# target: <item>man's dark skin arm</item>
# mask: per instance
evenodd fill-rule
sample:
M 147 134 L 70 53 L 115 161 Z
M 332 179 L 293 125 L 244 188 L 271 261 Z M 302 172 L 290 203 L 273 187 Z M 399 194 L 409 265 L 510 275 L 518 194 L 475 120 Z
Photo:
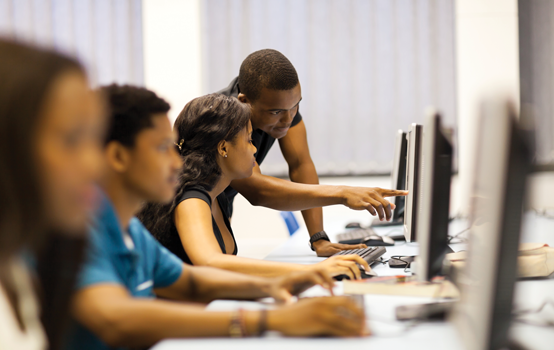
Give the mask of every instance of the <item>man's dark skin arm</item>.
M 289 167 L 289 176 L 292 181 L 297 183 L 314 184 L 319 184 L 319 178 L 310 154 L 307 139 L 307 134 L 304 122 L 300 120 L 300 123 L 290 129 L 286 136 L 279 140 L 279 144 L 283 155 Z M 316 233 L 324 230 L 323 223 L 323 214 L 321 206 L 311 209 L 303 210 L 302 215 L 307 227 L 310 237 Z M 343 249 L 354 249 L 365 248 L 366 244 L 349 245 L 329 242 L 325 240 L 319 240 L 313 244 L 315 250 L 318 256 L 330 256 Z
M 407 191 L 389 190 L 374 188 L 318 185 L 318 176 L 310 156 L 307 141 L 305 125 L 302 120 L 300 123 L 289 129 L 288 134 L 279 141 L 284 156 L 289 166 L 289 172 L 292 182 L 261 174 L 259 167 L 255 167 L 252 176 L 246 179 L 234 180 L 230 185 L 244 196 L 251 204 L 268 207 L 276 210 L 287 211 L 303 210 L 303 214 L 310 236 L 323 230 L 322 206 L 341 204 L 355 210 L 367 210 L 373 215 L 378 215 L 381 220 L 391 220 L 391 204 L 383 197 L 405 195 Z M 321 240 L 313 244 L 318 256 L 329 256 L 341 250 L 355 248 L 365 245 L 342 245 Z

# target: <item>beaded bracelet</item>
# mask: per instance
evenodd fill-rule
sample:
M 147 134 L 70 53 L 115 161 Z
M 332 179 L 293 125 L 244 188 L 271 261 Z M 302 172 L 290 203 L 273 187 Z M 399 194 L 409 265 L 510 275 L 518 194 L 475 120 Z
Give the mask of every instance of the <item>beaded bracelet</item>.
M 260 316 L 258 324 L 258 335 L 262 337 L 267 330 L 267 309 L 262 309 L 260 313 Z
M 246 328 L 244 324 L 243 310 L 241 309 L 237 309 L 239 310 L 234 310 L 231 315 L 231 321 L 229 327 L 229 335 L 234 338 L 238 338 L 246 336 Z

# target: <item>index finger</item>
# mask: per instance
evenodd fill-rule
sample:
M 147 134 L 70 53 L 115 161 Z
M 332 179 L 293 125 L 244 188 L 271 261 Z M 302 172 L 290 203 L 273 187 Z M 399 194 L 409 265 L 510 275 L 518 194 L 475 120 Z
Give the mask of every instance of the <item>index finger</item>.
M 365 271 L 369 272 L 371 269 L 369 265 L 363 258 L 358 255 L 354 254 L 349 254 L 351 255 L 345 255 L 343 256 L 349 260 L 356 260 L 354 261 L 364 267 Z
M 326 272 L 323 270 L 317 270 L 314 276 L 317 276 L 318 284 L 329 291 L 331 295 L 334 295 L 333 289 L 335 282 L 331 275 Z
M 329 284 L 329 282 L 325 280 L 325 277 L 318 271 L 312 275 L 311 280 L 312 281 L 314 285 L 318 285 L 325 289 L 330 290 L 332 289 Z
M 383 189 L 381 193 L 383 197 L 401 196 L 405 196 L 408 195 L 409 192 L 408 191 L 400 190 L 391 190 Z

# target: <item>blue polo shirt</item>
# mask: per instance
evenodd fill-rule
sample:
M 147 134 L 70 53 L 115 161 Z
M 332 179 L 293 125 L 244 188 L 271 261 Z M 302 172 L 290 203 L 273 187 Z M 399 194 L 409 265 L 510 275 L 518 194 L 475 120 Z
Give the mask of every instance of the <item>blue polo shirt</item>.
M 133 296 L 139 298 L 155 298 L 153 289 L 166 287 L 174 283 L 181 274 L 183 267 L 183 262 L 156 241 L 137 218 L 132 218 L 128 227 L 128 233 L 134 243 L 134 248 L 130 249 L 125 245 L 121 228 L 114 207 L 106 195 L 102 194 L 102 200 L 100 208 L 93 219 L 93 223 L 90 232 L 90 240 L 86 259 L 78 277 L 77 290 L 100 284 L 116 284 L 124 287 Z M 67 349 L 78 350 L 88 350 L 111 349 L 92 333 L 77 323 L 72 327 L 68 343 Z

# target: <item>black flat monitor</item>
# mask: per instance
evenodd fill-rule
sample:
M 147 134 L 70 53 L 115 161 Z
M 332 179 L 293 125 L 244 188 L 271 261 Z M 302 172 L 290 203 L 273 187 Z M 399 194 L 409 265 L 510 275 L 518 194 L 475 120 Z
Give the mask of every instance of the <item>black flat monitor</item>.
M 407 148 L 406 131 L 398 130 L 395 140 L 395 145 L 392 171 L 391 176 L 391 189 L 401 190 L 405 190 L 406 172 L 406 156 Z M 405 196 L 399 196 L 397 197 L 392 197 L 388 200 L 396 206 L 392 213 L 392 217 L 390 221 L 383 221 L 373 220 L 371 227 L 402 225 L 404 221 Z
M 406 178 L 405 182 L 407 191 L 410 193 L 405 197 L 404 220 L 404 235 L 407 242 L 412 242 L 416 240 L 418 204 L 418 198 L 420 194 L 420 173 L 422 165 L 421 148 L 423 127 L 419 124 L 413 123 L 406 135 L 407 145 Z
M 458 281 L 461 292 L 461 299 L 454 308 L 451 318 L 459 332 L 466 348 L 473 350 L 501 349 L 509 346 L 508 332 L 511 321 L 514 285 L 517 275 L 517 257 L 523 207 L 526 188 L 526 178 L 530 170 L 531 151 L 525 133 L 516 121 L 515 111 L 506 99 L 494 98 L 484 102 L 481 107 L 477 150 L 475 156 L 476 164 L 471 196 L 470 222 L 473 224 L 469 232 L 469 245 L 466 265 Z
M 440 116 L 437 111 L 430 109 L 427 114 L 423 135 L 423 151 L 422 155 L 425 166 L 421 175 L 422 185 L 419 190 L 421 194 L 418 199 L 417 238 L 419 245 L 419 254 L 416 261 L 416 273 L 419 281 L 428 281 L 441 273 L 443 260 L 446 254 L 452 252 L 448 245 L 449 212 L 452 168 L 453 150 L 450 132 L 442 128 Z

